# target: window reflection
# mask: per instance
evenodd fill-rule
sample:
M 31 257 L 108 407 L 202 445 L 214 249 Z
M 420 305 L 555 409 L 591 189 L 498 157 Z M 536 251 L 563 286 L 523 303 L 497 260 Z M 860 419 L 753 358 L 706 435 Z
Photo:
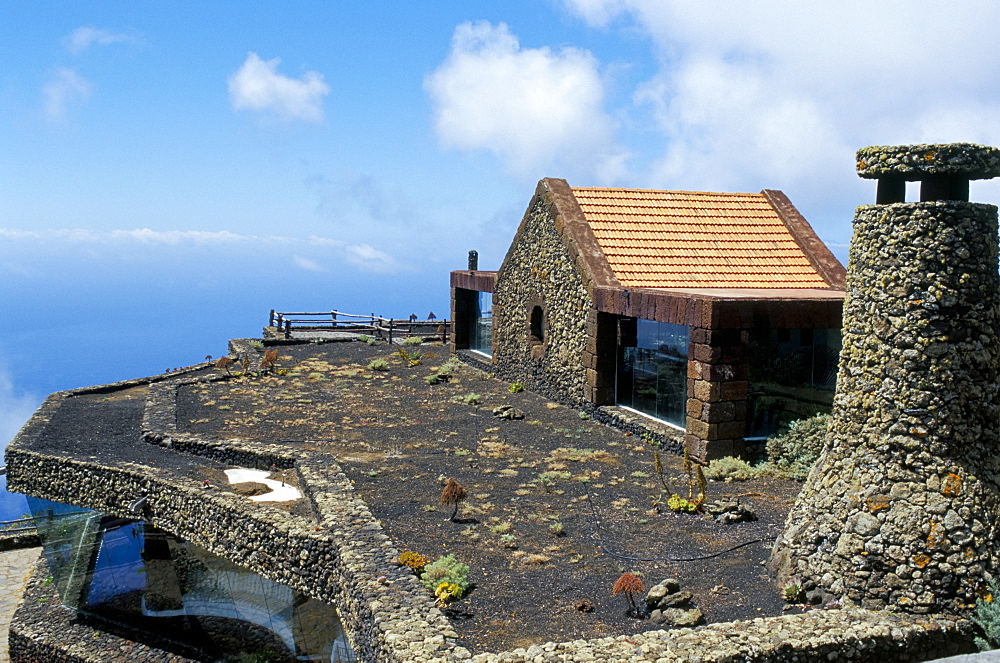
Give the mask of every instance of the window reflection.
M 356 661 L 333 607 L 236 565 L 143 522 L 121 519 L 98 512 L 28 497 L 29 506 L 36 521 L 45 556 L 62 602 L 87 617 L 98 619 L 138 640 L 145 634 L 152 645 L 204 660 L 239 661 L 248 656 L 270 661 Z
M 477 313 L 472 323 L 472 330 L 471 349 L 475 350 L 488 356 L 492 356 L 492 293 L 486 292 L 478 292 L 478 298 Z
M 689 335 L 688 328 L 684 326 L 641 319 L 625 318 L 620 320 L 617 392 L 617 403 L 681 427 L 685 425 L 687 391 L 686 386 L 687 362 Z
M 748 437 L 764 437 L 774 434 L 780 427 L 793 421 L 830 411 L 836 384 L 837 369 L 841 347 L 841 330 L 833 328 L 821 329 L 760 329 L 751 331 L 749 352 Z

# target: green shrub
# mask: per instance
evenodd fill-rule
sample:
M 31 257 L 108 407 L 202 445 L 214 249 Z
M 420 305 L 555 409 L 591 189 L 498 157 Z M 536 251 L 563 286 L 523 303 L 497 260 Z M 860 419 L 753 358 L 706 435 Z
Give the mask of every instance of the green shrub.
M 445 362 L 436 369 L 432 369 L 432 373 L 424 378 L 428 384 L 433 385 L 450 380 L 454 371 L 461 365 L 460 361 L 453 357 Z
M 760 476 L 758 468 L 762 466 L 754 467 L 745 461 L 731 456 L 727 456 L 722 458 L 710 461 L 709 466 L 703 470 L 707 479 L 716 481 L 723 480 L 727 482 L 748 480 Z
M 407 337 L 402 341 L 402 345 L 407 346 L 414 346 L 423 344 L 423 339 L 419 337 Z
M 454 357 L 453 357 L 446 360 L 438 370 L 440 372 L 452 373 L 462 365 L 460 360 Z
M 518 382 L 514 382 L 509 385 L 508 390 L 511 393 L 518 393 L 523 391 L 524 387 L 522 383 Z
M 387 363 L 384 359 L 373 359 L 367 366 L 368 369 L 374 371 L 388 371 L 389 367 Z
M 829 415 L 818 414 L 810 418 L 794 421 L 785 429 L 768 439 L 766 443 L 768 459 L 754 465 L 733 457 L 726 457 L 711 461 L 705 472 L 706 478 L 713 480 L 740 481 L 769 476 L 804 481 L 821 454 L 825 441 Z
M 1000 598 L 1000 589 L 996 583 L 992 582 L 986 595 L 977 600 L 975 610 L 971 616 L 971 620 L 980 628 L 984 637 L 975 637 L 974 642 L 981 651 L 991 650 L 1000 646 L 1000 603 L 997 599 Z
M 696 513 L 700 507 L 700 502 L 690 500 L 683 498 L 676 494 L 672 494 L 667 501 L 667 507 L 674 512 L 679 512 Z
M 829 415 L 818 414 L 810 418 L 792 422 L 785 431 L 769 438 L 766 443 L 769 464 L 775 468 L 773 474 L 790 478 L 800 481 L 804 480 L 822 452 L 825 442 Z
M 441 557 L 424 567 L 424 571 L 420 576 L 420 582 L 433 594 L 442 583 L 456 584 L 460 588 L 462 593 L 466 591 L 470 584 L 468 580 L 469 567 L 457 561 L 453 555 L 449 554 Z M 460 598 L 460 594 L 453 598 Z
M 801 597 L 802 591 L 800 586 L 796 583 L 789 583 L 783 588 L 782 593 L 785 602 L 791 604 L 798 602 Z

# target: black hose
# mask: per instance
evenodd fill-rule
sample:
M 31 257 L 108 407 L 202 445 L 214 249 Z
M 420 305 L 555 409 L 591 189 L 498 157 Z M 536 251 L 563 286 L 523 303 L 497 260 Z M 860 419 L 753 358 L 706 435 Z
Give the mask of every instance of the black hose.
M 765 537 L 747 541 L 715 553 L 691 557 L 680 558 L 670 557 L 651 557 L 647 558 L 631 556 L 613 552 L 602 543 L 600 532 L 600 518 L 595 506 L 588 485 L 584 484 L 587 495 L 587 500 L 592 512 L 594 525 L 592 535 L 599 549 L 605 554 L 613 558 L 637 562 L 689 562 L 705 560 L 715 558 L 756 543 L 775 540 L 777 536 Z

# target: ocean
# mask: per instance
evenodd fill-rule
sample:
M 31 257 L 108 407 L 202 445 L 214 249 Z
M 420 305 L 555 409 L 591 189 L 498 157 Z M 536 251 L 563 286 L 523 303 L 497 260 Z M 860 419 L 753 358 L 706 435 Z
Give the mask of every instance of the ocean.
M 79 277 L 53 274 L 50 279 L 7 273 L 1 301 L 9 315 L 7 324 L 0 326 L 0 449 L 8 443 L 48 394 L 53 392 L 147 376 L 225 355 L 229 338 L 260 338 L 271 308 L 287 311 L 328 311 L 332 309 L 361 314 L 373 313 L 399 318 L 436 312 L 440 320 L 449 317 L 448 270 L 436 268 L 399 275 L 362 273 L 304 274 L 289 272 L 264 278 L 257 263 L 249 271 L 236 268 L 229 262 L 226 270 L 205 271 L 175 263 L 172 280 L 164 281 L 162 273 L 122 272 L 112 278 L 88 279 L 84 269 Z M 25 497 L 6 492 L 6 477 L 0 475 L 0 520 L 16 519 L 27 511 Z

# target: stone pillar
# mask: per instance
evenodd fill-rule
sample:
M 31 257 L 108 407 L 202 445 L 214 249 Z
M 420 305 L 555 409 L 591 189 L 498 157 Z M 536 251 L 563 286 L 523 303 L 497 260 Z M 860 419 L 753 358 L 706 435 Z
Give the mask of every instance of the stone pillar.
M 617 316 L 591 309 L 588 313 L 586 325 L 587 343 L 582 356 L 587 375 L 584 396 L 587 401 L 596 405 L 615 404 L 616 396 L 615 392 L 617 361 Z
M 857 208 L 847 279 L 842 350 L 837 387 L 825 451 L 808 478 L 775 545 L 770 564 L 780 584 L 797 583 L 814 603 L 835 598 L 877 609 L 890 608 L 919 613 L 969 609 L 998 569 L 998 510 L 1000 506 L 998 377 L 998 268 L 997 207 L 960 200 L 969 180 L 1000 175 L 1000 150 L 968 144 L 864 148 L 857 153 L 859 175 L 879 181 L 878 204 Z M 899 181 L 921 180 L 925 202 L 905 203 Z
M 744 439 L 749 366 L 748 362 L 746 333 L 738 329 L 711 329 L 690 327 L 690 336 L 687 387 L 688 392 L 685 445 L 691 455 L 703 460 L 710 460 L 728 456 L 742 456 L 745 451 Z

